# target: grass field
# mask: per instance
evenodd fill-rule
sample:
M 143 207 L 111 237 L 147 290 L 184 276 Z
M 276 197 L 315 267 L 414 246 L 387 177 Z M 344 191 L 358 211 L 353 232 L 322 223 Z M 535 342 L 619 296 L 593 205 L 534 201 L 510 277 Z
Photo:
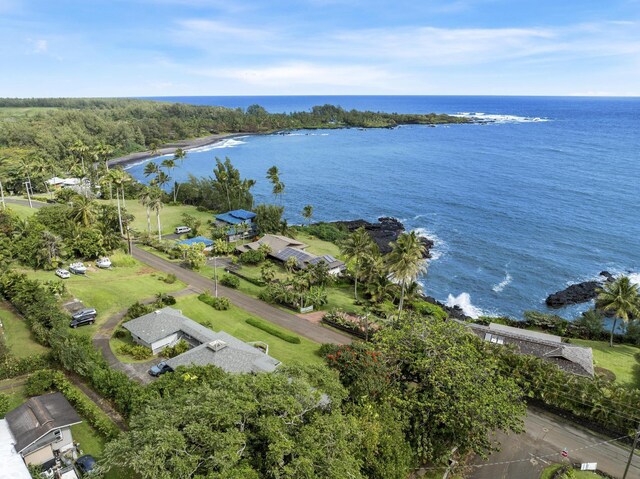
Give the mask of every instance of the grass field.
M 40 107 L 2 107 L 0 110 L 0 121 L 15 118 L 30 117 L 40 113 L 43 113 L 56 110 L 58 108 Z
M 249 313 L 232 305 L 228 311 L 217 311 L 210 306 L 198 300 L 196 295 L 179 298 L 175 307 L 182 310 L 183 314 L 200 323 L 210 322 L 213 330 L 217 331 L 222 330 L 244 341 L 265 341 L 269 346 L 269 355 L 270 355 L 286 364 L 303 363 L 307 364 L 314 363 L 321 363 L 322 359 L 318 356 L 319 344 L 302 337 L 300 344 L 293 344 L 271 335 L 245 322 L 246 318 L 255 317 Z M 290 334 L 290 331 L 273 326 Z
M 6 303 L 0 302 L 0 319 L 2 323 L 2 330 L 6 342 L 12 354 L 18 357 L 27 357 L 46 352 L 48 349 L 36 342 L 33 338 L 30 330 L 26 322 L 15 314 Z
M 298 232 L 295 239 L 304 242 L 309 247 L 305 250 L 318 256 L 328 254 L 338 258 L 341 256 L 339 247 L 333 243 L 319 239 L 314 236 L 310 235 L 305 232 Z
M 631 345 L 623 344 L 615 344 L 612 349 L 606 341 L 594 341 L 575 339 L 571 339 L 572 343 L 582 346 L 591 347 L 593 351 L 594 365 L 612 371 L 616 376 L 616 380 L 618 383 L 634 387 L 640 387 L 640 362 L 636 359 L 636 355 L 640 354 L 640 348 Z
M 183 213 L 187 213 L 201 220 L 202 224 L 200 233 L 204 236 L 210 236 L 208 222 L 214 218 L 213 213 L 198 211 L 195 206 L 183 205 L 165 205 L 160 212 L 160 221 L 163 234 L 169 234 L 174 233 L 176 227 L 184 225 L 182 218 Z M 126 211 L 135 216 L 135 218 L 132 224 L 132 228 L 141 233 L 147 233 L 147 223 L 146 208 L 133 198 L 126 201 Z M 157 234 L 157 221 L 155 212 L 151 212 L 151 234 Z M 116 200 L 98 200 L 98 203 L 111 204 L 116 204 Z
M 92 264 L 86 263 L 85 266 L 91 266 L 86 275 L 73 275 L 68 279 L 64 281 L 71 298 L 78 298 L 88 307 L 95 307 L 99 313 L 95 324 L 91 326 L 84 326 L 77 330 L 87 334 L 93 335 L 104 322 L 113 314 L 128 307 L 136 301 L 152 297 L 158 293 L 170 293 L 183 289 L 187 286 L 179 280 L 172 284 L 167 284 L 162 280 L 166 275 L 146 266 L 134 259 L 122 253 L 117 253 L 111 257 L 114 267 L 105 271 L 97 268 Z M 53 272 L 24 270 L 29 277 L 45 281 L 57 278 Z
M 22 205 L 14 204 L 7 203 L 7 208 L 16 214 L 19 218 L 24 219 L 29 217 L 35 213 L 37 209 Z

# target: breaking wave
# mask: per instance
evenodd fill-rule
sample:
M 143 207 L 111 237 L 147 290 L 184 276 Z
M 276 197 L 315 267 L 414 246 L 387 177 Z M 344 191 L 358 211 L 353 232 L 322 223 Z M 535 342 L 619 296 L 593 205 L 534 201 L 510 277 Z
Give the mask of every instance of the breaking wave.
M 452 307 L 456 306 L 460 307 L 464 314 L 470 317 L 475 319 L 483 315 L 483 311 L 472 304 L 469 293 L 464 292 L 457 296 L 450 295 L 449 293 L 446 303 L 447 306 Z
M 505 288 L 507 286 L 511 283 L 513 278 L 512 277 L 507 271 L 506 274 L 503 280 L 499 283 L 495 284 L 492 288 L 494 292 L 498 293 L 502 292 Z
M 551 121 L 547 118 L 541 117 L 526 117 L 513 115 L 488 114 L 480 112 L 461 112 L 452 116 L 467 118 L 474 118 L 483 123 L 521 123 L 544 122 Z
M 437 260 L 443 256 L 446 252 L 448 247 L 446 243 L 436 235 L 424 228 L 416 228 L 414 230 L 417 236 L 426 238 L 433 241 L 433 246 L 430 251 L 431 257 L 428 261 L 433 261 Z

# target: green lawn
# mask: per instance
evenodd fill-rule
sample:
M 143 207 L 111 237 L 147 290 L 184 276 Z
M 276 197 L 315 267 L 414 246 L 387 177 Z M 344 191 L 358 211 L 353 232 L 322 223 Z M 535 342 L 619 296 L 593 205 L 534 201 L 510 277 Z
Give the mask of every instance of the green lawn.
M 19 218 L 24 219 L 29 217 L 35 213 L 37 209 L 22 205 L 9 203 L 5 203 L 7 204 L 7 208 L 17 215 Z
M 571 343 L 582 346 L 591 347 L 593 351 L 594 365 L 612 371 L 616 376 L 616 381 L 622 384 L 635 387 L 640 386 L 640 363 L 635 356 L 640 353 L 640 348 L 626 344 L 615 344 L 612 349 L 606 341 L 595 341 L 575 339 L 571 339 Z
M 9 378 L 11 379 L 0 380 L 0 387 L 6 388 L 4 387 L 10 386 L 6 389 L 2 389 L 0 393 L 7 395 L 9 398 L 9 410 L 12 410 L 19 406 L 26 401 L 27 397 L 24 390 L 25 386 L 17 383 L 23 380 L 23 378 Z
M 167 293 L 178 291 L 187 287 L 184 283 L 178 280 L 172 284 L 167 284 L 162 280 L 166 275 L 155 270 L 122 253 L 117 253 L 111 256 L 114 265 L 113 269 L 106 270 L 98 269 L 92 264 L 86 275 L 73 275 L 68 279 L 64 281 L 71 298 L 78 298 L 88 307 L 95 307 L 99 313 L 95 324 L 91 326 L 85 326 L 77 330 L 92 336 L 104 322 L 113 314 L 128 307 L 136 301 L 149 298 L 160 292 Z M 45 281 L 56 278 L 53 272 L 25 270 L 25 273 L 31 277 Z
M 322 359 L 318 356 L 319 344 L 302 337 L 300 344 L 293 344 L 271 335 L 245 322 L 246 318 L 255 317 L 249 313 L 232 305 L 228 311 L 217 311 L 210 306 L 198 300 L 196 295 L 178 298 L 175 308 L 182 310 L 183 314 L 198 322 L 205 324 L 207 321 L 211 323 L 210 327 L 216 331 L 222 330 L 244 341 L 263 341 L 269 345 L 269 355 L 270 355 L 286 364 L 301 363 L 322 363 Z M 291 334 L 291 331 L 283 330 Z
M 2 330 L 6 342 L 12 354 L 18 357 L 27 357 L 46 352 L 47 348 L 36 342 L 33 338 L 30 330 L 26 322 L 14 313 L 6 303 L 0 302 L 0 319 L 2 323 Z
M 200 234 L 208 237 L 210 234 L 208 223 L 214 218 L 214 213 L 198 211 L 195 206 L 185 205 L 165 205 L 160 212 L 160 221 L 163 234 L 167 234 L 174 233 L 176 227 L 184 225 L 182 218 L 183 213 L 187 213 L 201 220 L 202 224 Z M 143 233 L 147 233 L 147 223 L 146 208 L 134 199 L 126 199 L 126 208 L 127 212 L 131 213 L 135 218 L 132 224 L 132 228 L 137 231 Z M 151 212 L 151 230 L 152 234 L 157 234 L 157 221 L 155 212 Z M 98 200 L 98 203 L 111 204 L 116 204 L 116 200 Z
M 327 241 L 321 240 L 305 232 L 298 232 L 295 239 L 304 242 L 309 247 L 305 250 L 317 255 L 323 255 L 328 254 L 338 258 L 341 256 L 339 247 L 335 244 Z

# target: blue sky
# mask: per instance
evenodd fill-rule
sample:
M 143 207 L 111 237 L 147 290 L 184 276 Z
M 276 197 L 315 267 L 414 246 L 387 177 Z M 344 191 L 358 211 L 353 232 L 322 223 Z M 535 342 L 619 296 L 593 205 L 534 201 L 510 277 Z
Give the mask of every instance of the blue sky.
M 0 96 L 105 96 L 353 94 L 622 95 L 640 96 L 640 0 L 393 0 L 233 0 L 52 0 L 36 1 L 0 0 L 0 52 L 3 68 L 0 77 Z

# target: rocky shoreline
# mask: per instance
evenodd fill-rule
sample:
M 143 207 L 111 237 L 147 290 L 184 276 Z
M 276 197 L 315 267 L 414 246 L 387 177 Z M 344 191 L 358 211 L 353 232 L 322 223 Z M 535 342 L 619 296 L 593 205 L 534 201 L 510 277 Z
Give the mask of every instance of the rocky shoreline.
M 362 227 L 365 229 L 379 248 L 382 254 L 388 254 L 391 250 L 390 243 L 395 242 L 400 234 L 404 232 L 405 228 L 403 224 L 395 218 L 387 217 L 380 217 L 377 224 L 361 219 L 346 221 L 337 221 L 329 223 L 341 227 L 346 228 L 350 233 Z M 427 259 L 431 258 L 430 250 L 434 247 L 434 242 L 429 239 L 424 237 L 420 237 L 420 241 L 425 245 L 425 253 L 424 258 Z
M 546 305 L 550 308 L 556 309 L 570 305 L 584 303 L 595 299 L 598 295 L 598 290 L 602 288 L 605 283 L 614 281 L 615 278 L 607 271 L 602 271 L 600 274 L 601 280 L 587 281 L 571 285 L 564 289 L 549 295 L 546 299 Z

